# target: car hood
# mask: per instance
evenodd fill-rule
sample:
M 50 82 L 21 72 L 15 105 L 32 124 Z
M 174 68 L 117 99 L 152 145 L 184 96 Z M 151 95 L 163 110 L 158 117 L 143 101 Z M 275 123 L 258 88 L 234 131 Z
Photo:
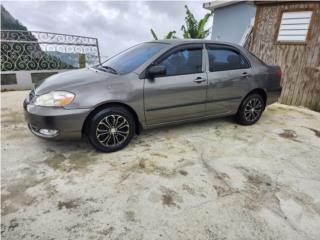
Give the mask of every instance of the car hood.
M 117 77 L 118 75 L 113 74 L 94 69 L 95 68 L 87 68 L 85 69 L 73 70 L 67 71 L 53 75 L 47 78 L 42 82 L 35 88 L 35 95 L 39 95 L 53 91 L 62 90 L 67 90 L 74 87 L 81 85 L 88 84 L 99 81 L 106 81 L 104 80 Z

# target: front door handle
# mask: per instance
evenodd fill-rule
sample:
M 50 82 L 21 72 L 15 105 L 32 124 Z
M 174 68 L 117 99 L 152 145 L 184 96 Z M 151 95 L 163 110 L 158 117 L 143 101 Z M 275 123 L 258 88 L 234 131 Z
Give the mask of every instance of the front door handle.
M 244 71 L 241 75 L 241 77 L 245 78 L 249 76 L 249 73 L 245 72 Z
M 193 81 L 196 83 L 201 83 L 207 80 L 205 79 L 207 78 L 198 77 Z

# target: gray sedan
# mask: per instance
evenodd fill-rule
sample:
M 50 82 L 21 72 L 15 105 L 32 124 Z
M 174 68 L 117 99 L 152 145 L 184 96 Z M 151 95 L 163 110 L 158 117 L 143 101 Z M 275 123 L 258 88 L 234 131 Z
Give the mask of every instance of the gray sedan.
M 132 47 L 112 57 L 102 64 L 86 69 L 68 71 L 51 76 L 30 92 L 24 103 L 25 115 L 30 131 L 41 138 L 52 139 L 86 136 L 94 147 L 100 151 L 109 152 L 120 150 L 128 144 L 134 135 L 142 130 L 170 124 L 175 124 L 209 118 L 231 115 L 235 115 L 238 122 L 244 125 L 251 125 L 258 121 L 267 105 L 278 100 L 281 90 L 281 71 L 279 67 L 266 65 L 262 61 L 240 46 L 227 43 L 202 40 L 165 40 L 142 43 Z

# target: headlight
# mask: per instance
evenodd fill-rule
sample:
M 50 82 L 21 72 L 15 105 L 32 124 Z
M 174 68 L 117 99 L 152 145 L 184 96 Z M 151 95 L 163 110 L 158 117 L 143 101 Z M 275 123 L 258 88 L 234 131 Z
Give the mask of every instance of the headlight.
M 55 107 L 62 107 L 67 105 L 70 103 L 71 103 L 75 96 L 74 94 L 66 91 L 54 91 L 49 93 L 41 95 L 35 98 L 34 105 L 40 106 Z

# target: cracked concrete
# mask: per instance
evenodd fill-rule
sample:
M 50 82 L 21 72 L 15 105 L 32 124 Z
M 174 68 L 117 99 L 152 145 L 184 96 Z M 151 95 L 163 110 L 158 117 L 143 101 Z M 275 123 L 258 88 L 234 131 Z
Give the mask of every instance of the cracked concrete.
M 105 154 L 96 152 L 84 141 L 48 142 L 35 137 L 29 132 L 23 119 L 22 102 L 28 92 L 2 92 L 1 128 L 2 132 L 1 201 L 1 235 L 3 239 L 184 239 L 285 239 L 318 239 L 320 235 L 320 114 L 305 109 L 277 104 L 268 107 L 261 119 L 256 125 L 247 127 L 235 124 L 231 118 L 225 118 L 147 131 L 136 137 L 127 148 L 117 153 Z

